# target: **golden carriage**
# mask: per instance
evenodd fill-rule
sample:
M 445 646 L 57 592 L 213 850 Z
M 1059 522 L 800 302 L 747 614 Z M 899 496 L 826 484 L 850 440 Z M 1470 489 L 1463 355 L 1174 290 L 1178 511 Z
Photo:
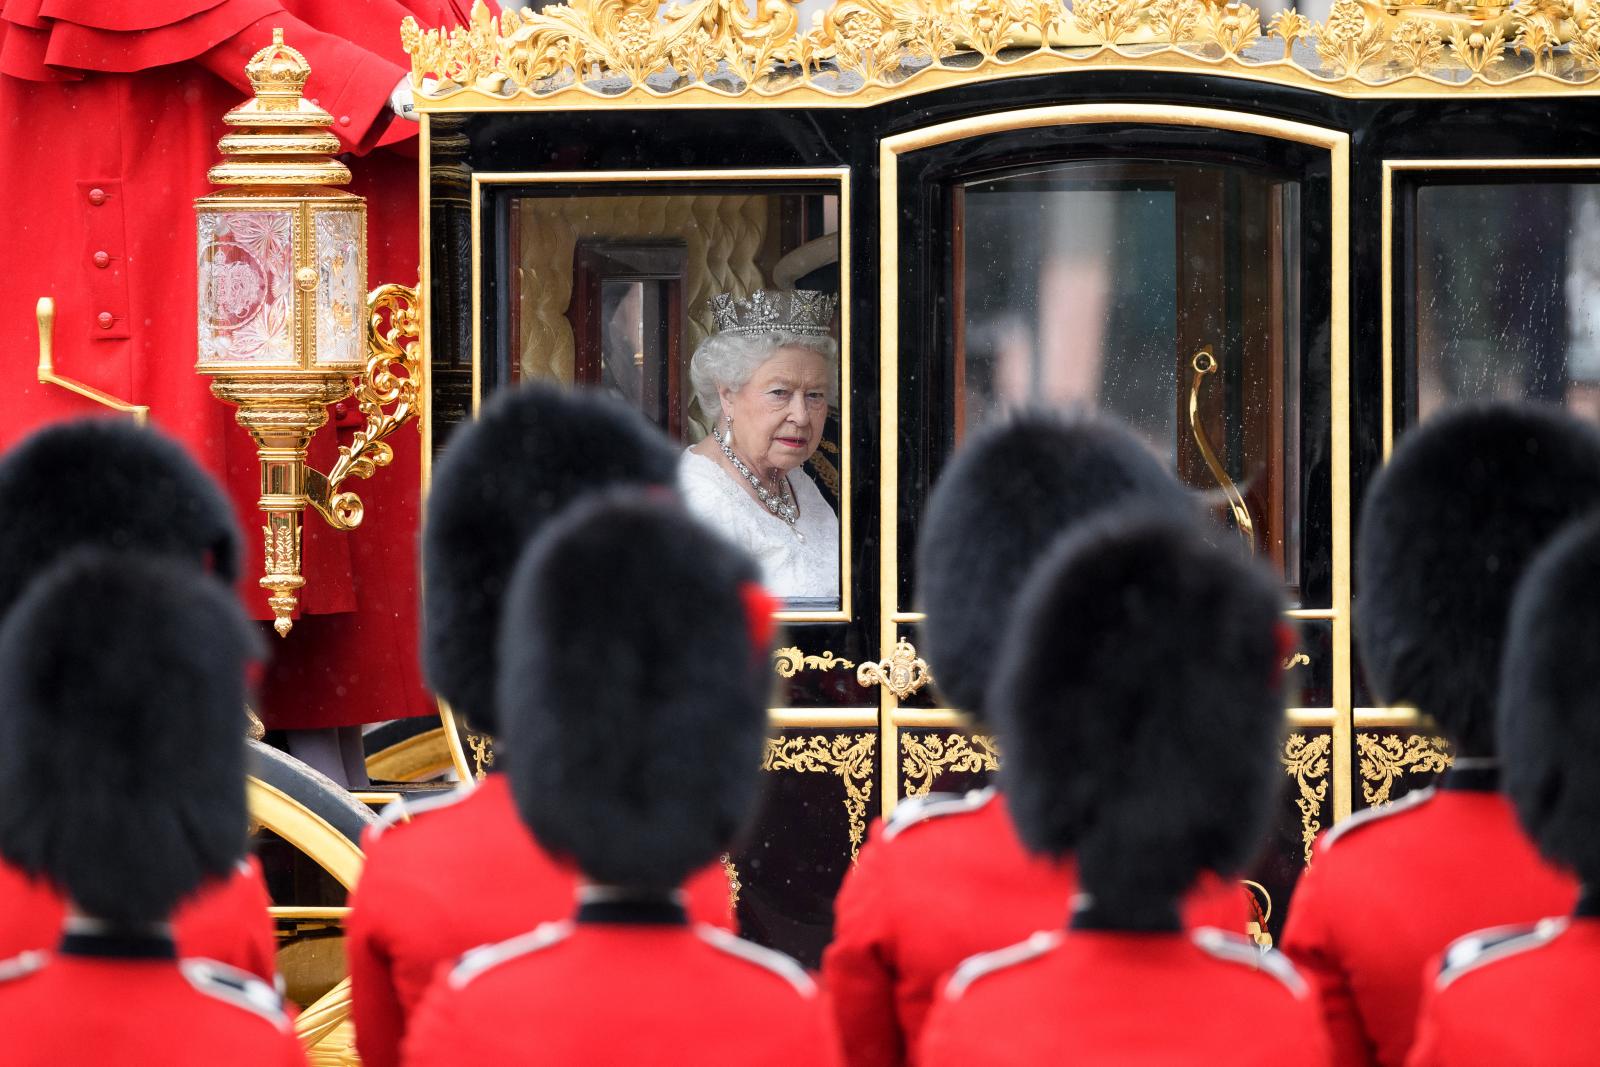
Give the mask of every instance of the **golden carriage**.
M 842 545 L 837 596 L 786 602 L 775 666 L 769 789 L 755 833 L 730 859 L 744 933 L 814 964 L 829 935 L 831 897 L 872 820 L 911 795 L 976 786 L 997 768 L 998 749 L 940 703 L 918 645 L 914 544 L 921 504 L 950 451 L 970 429 L 1019 403 L 1093 403 L 1128 418 L 1284 578 L 1301 645 L 1284 663 L 1289 693 L 1281 815 L 1254 878 L 1284 900 L 1319 828 L 1427 782 L 1450 754 L 1408 710 L 1378 707 L 1366 691 L 1351 638 L 1355 505 L 1397 435 L 1452 398 L 1521 394 L 1600 409 L 1600 252 L 1581 235 L 1600 218 L 1600 16 L 1567 1 L 1399 6 L 1337 0 L 1325 21 L 1199 0 L 840 0 L 805 23 L 803 4 L 580 0 L 540 11 L 475 11 L 471 25 L 445 32 L 404 25 L 422 121 L 422 321 L 413 352 L 426 458 L 493 390 L 534 378 L 611 388 L 687 444 L 707 429 L 686 380 L 686 360 L 711 328 L 707 298 L 773 284 L 827 287 L 840 293 L 841 398 L 810 471 L 838 513 Z M 265 850 L 280 870 L 284 960 L 304 1001 L 303 1032 L 326 1062 L 352 1062 L 336 936 L 368 811 L 408 785 L 354 797 L 330 795 L 285 758 L 267 753 L 251 792 Z M 493 751 L 445 712 L 372 756 L 373 775 L 402 783 L 481 773 Z M 284 514 L 325 490 L 287 480 Z M 407 354 L 390 336 L 380 370 Z

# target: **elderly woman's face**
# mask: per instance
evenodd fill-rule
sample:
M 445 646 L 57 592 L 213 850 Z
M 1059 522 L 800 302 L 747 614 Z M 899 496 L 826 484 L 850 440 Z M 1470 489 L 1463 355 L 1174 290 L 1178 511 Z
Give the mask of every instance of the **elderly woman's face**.
M 718 389 L 724 413 L 733 419 L 734 449 L 747 461 L 762 469 L 793 470 L 809 459 L 818 447 L 826 420 L 831 376 L 828 362 L 820 353 L 797 347 L 783 347 L 758 366 L 747 383 L 738 389 Z

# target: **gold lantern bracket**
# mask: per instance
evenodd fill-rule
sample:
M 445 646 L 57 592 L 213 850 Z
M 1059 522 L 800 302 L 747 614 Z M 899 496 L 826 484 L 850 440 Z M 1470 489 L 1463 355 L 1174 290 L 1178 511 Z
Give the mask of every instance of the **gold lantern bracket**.
M 346 477 L 368 478 L 393 460 L 393 449 L 385 439 L 416 416 L 419 396 L 420 368 L 420 303 L 415 289 L 397 284 L 385 284 L 372 291 L 367 300 L 367 334 L 370 357 L 364 374 L 354 381 L 353 397 L 367 421 L 348 445 L 339 446 L 340 457 L 326 475 L 308 467 L 305 473 L 305 491 L 308 503 L 334 528 L 348 531 L 360 525 L 365 509 L 356 493 L 337 491 Z

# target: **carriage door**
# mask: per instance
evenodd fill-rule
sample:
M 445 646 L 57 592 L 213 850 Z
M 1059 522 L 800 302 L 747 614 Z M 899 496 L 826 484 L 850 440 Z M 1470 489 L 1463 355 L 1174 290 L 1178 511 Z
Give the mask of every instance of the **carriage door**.
M 881 646 L 914 661 L 919 620 L 914 554 L 920 510 L 951 451 L 972 431 L 1021 405 L 1092 406 L 1127 419 L 1213 507 L 1216 520 L 1281 575 L 1300 634 L 1300 648 L 1283 664 L 1292 711 L 1285 758 L 1287 790 L 1267 867 L 1256 876 L 1282 901 L 1316 830 L 1333 819 L 1327 780 L 1350 730 L 1347 403 L 1346 139 L 1333 131 L 1214 110 L 1087 104 L 984 116 L 893 136 L 881 142 L 882 355 L 882 449 Z M 1000 754 L 992 738 L 964 733 L 955 711 L 939 705 L 936 662 L 931 686 L 910 675 L 880 687 L 883 808 L 920 793 L 969 789 L 995 769 Z

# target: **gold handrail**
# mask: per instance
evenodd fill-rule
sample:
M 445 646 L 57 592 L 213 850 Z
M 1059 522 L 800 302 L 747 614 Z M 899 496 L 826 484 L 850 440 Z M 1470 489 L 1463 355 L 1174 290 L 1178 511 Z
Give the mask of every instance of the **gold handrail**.
M 37 374 L 39 383 L 56 385 L 120 413 L 131 415 L 136 424 L 142 426 L 147 423 L 150 409 L 147 405 L 128 403 L 91 386 L 56 374 L 53 360 L 53 328 L 55 312 L 54 300 L 49 297 L 41 297 L 36 306 L 36 316 L 39 332 L 39 358 Z
M 1189 417 L 1192 434 L 1204 461 L 1219 484 L 1233 514 L 1238 531 L 1252 554 L 1256 551 L 1253 521 L 1246 500 L 1217 457 L 1204 431 L 1199 414 L 1199 395 L 1204 378 L 1219 371 L 1219 364 L 1209 345 L 1199 350 L 1192 359 L 1194 373 L 1189 400 Z

